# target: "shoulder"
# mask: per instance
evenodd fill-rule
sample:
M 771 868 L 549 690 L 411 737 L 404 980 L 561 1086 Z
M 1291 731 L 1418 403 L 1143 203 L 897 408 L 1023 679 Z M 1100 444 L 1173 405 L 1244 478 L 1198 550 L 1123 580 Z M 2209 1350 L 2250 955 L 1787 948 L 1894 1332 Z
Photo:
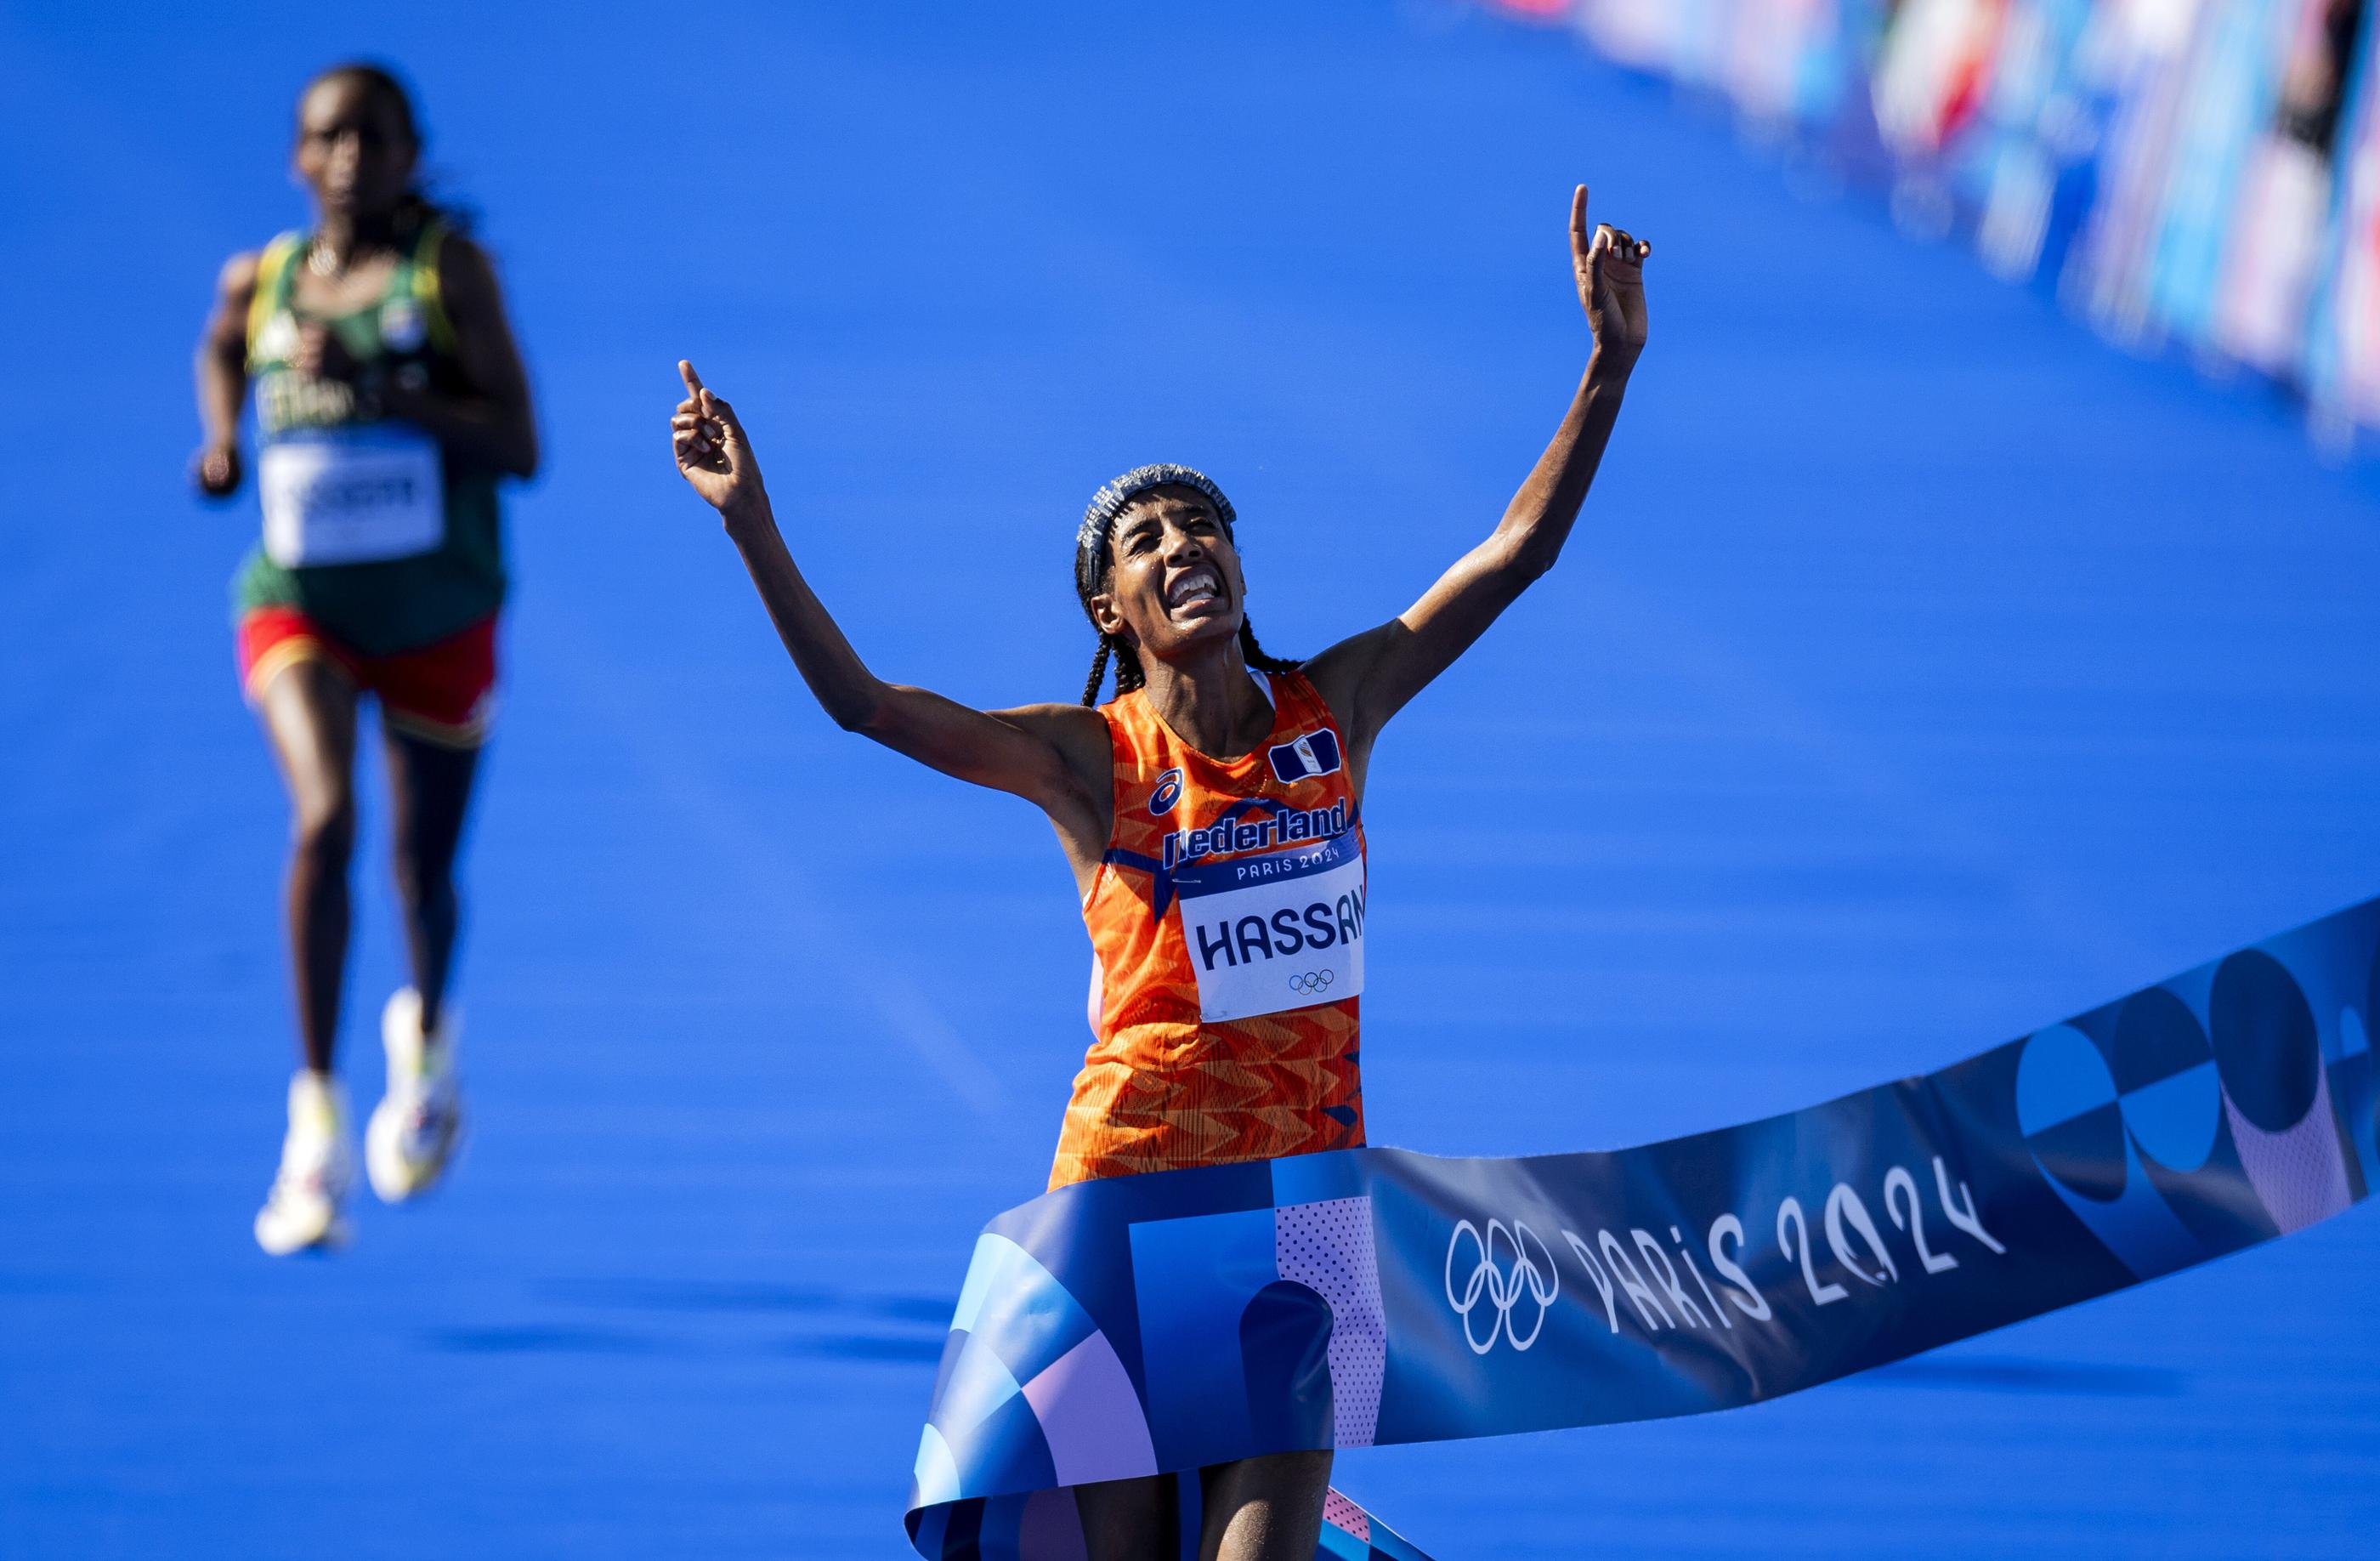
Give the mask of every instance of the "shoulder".
M 1100 710 L 1075 704 L 1042 703 L 993 712 L 998 718 L 1053 747 L 1065 759 L 1070 768 L 1087 778 L 1107 774 L 1111 762 L 1111 739 L 1108 720 Z
M 277 239 L 274 245 L 234 254 L 219 270 L 215 300 L 209 317 L 205 334 L 213 349 L 225 353 L 250 341 L 261 322 L 261 313 L 273 295 L 273 273 L 281 261 Z
M 431 311 L 431 339 L 446 350 L 461 352 L 468 343 L 478 348 L 509 341 L 510 326 L 490 252 L 469 235 L 440 221 L 424 235 L 416 255 L 418 283 Z M 481 372 L 493 372 L 491 364 L 481 363 Z
M 1343 733 L 1354 726 L 1364 684 L 1402 624 L 1391 620 L 1342 640 L 1305 663 L 1297 675 Z
M 292 229 L 276 236 L 261 248 L 234 253 L 219 271 L 218 288 L 222 299 L 242 308 L 261 293 L 270 292 L 307 245 L 307 234 Z
M 1076 704 L 1041 703 L 990 712 L 997 719 L 1041 743 L 1067 777 L 1067 793 L 1088 805 L 1102 817 L 1111 785 L 1114 762 L 1111 735 L 1107 718 L 1099 710 Z
M 1104 763 L 1110 740 L 1107 719 L 1099 710 L 1076 704 L 1040 703 L 993 712 L 1000 719 L 1055 745 L 1073 758 L 1076 753 L 1094 754 Z
M 263 250 L 241 251 L 231 256 L 220 269 L 217 283 L 218 296 L 226 302 L 242 306 L 254 295 L 264 269 L 267 251 Z
M 492 256 L 476 238 L 441 224 L 435 238 L 435 251 L 432 261 L 440 290 L 450 304 L 468 308 L 475 304 L 493 304 L 499 293 Z

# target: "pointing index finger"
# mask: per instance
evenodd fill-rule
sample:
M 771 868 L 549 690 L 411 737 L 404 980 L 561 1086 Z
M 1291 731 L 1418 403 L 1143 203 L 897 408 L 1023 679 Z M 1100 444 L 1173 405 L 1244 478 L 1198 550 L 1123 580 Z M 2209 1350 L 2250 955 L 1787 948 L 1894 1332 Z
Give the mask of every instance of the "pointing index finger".
M 689 360 L 681 359 L 677 366 L 690 396 L 698 399 L 704 388 L 702 382 Z

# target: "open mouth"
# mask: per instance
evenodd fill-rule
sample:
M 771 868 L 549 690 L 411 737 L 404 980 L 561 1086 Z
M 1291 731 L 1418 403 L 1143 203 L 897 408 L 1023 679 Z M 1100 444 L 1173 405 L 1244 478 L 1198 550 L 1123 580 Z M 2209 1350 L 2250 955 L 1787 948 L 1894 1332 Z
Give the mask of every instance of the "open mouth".
M 1184 572 L 1167 590 L 1165 599 L 1169 611 L 1177 611 L 1185 607 L 1218 601 L 1221 595 L 1220 578 L 1210 567 L 1201 566 Z

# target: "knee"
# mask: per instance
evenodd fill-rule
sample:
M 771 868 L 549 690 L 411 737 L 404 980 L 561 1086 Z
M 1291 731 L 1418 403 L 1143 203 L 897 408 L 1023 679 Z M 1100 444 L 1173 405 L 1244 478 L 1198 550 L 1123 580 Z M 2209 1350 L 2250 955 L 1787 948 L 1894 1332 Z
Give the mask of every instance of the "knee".
M 326 787 L 322 792 L 301 799 L 296 811 L 293 829 L 294 852 L 304 862 L 318 869 L 344 871 L 352 853 L 357 824 L 352 793 L 344 787 Z
M 436 907 L 452 901 L 454 895 L 451 863 L 445 854 L 424 848 L 423 843 L 409 835 L 401 833 L 394 845 L 394 876 L 400 897 L 408 906 L 416 909 Z

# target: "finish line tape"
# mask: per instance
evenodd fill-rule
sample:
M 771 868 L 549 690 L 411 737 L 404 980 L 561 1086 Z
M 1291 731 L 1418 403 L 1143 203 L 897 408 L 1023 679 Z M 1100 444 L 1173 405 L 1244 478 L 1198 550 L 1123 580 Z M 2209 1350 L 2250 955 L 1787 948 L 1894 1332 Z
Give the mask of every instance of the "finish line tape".
M 1950 1067 L 1756 1123 L 1618 1152 L 1452 1160 L 1379 1147 L 1077 1184 L 1007 1212 L 979 1238 L 941 1363 L 906 1517 L 917 1550 L 941 1561 L 1083 1561 L 1074 1484 L 1173 1472 L 1184 1530 L 1196 1534 L 1198 1468 L 1265 1453 L 1447 1440 L 1697 1413 L 1771 1399 L 2273 1239 L 2348 1208 L 2380 1175 L 2370 1027 L 2379 1000 L 2380 899 L 2248 948 Z M 1318 1556 L 1427 1561 L 1422 1553 L 1333 1492 Z

